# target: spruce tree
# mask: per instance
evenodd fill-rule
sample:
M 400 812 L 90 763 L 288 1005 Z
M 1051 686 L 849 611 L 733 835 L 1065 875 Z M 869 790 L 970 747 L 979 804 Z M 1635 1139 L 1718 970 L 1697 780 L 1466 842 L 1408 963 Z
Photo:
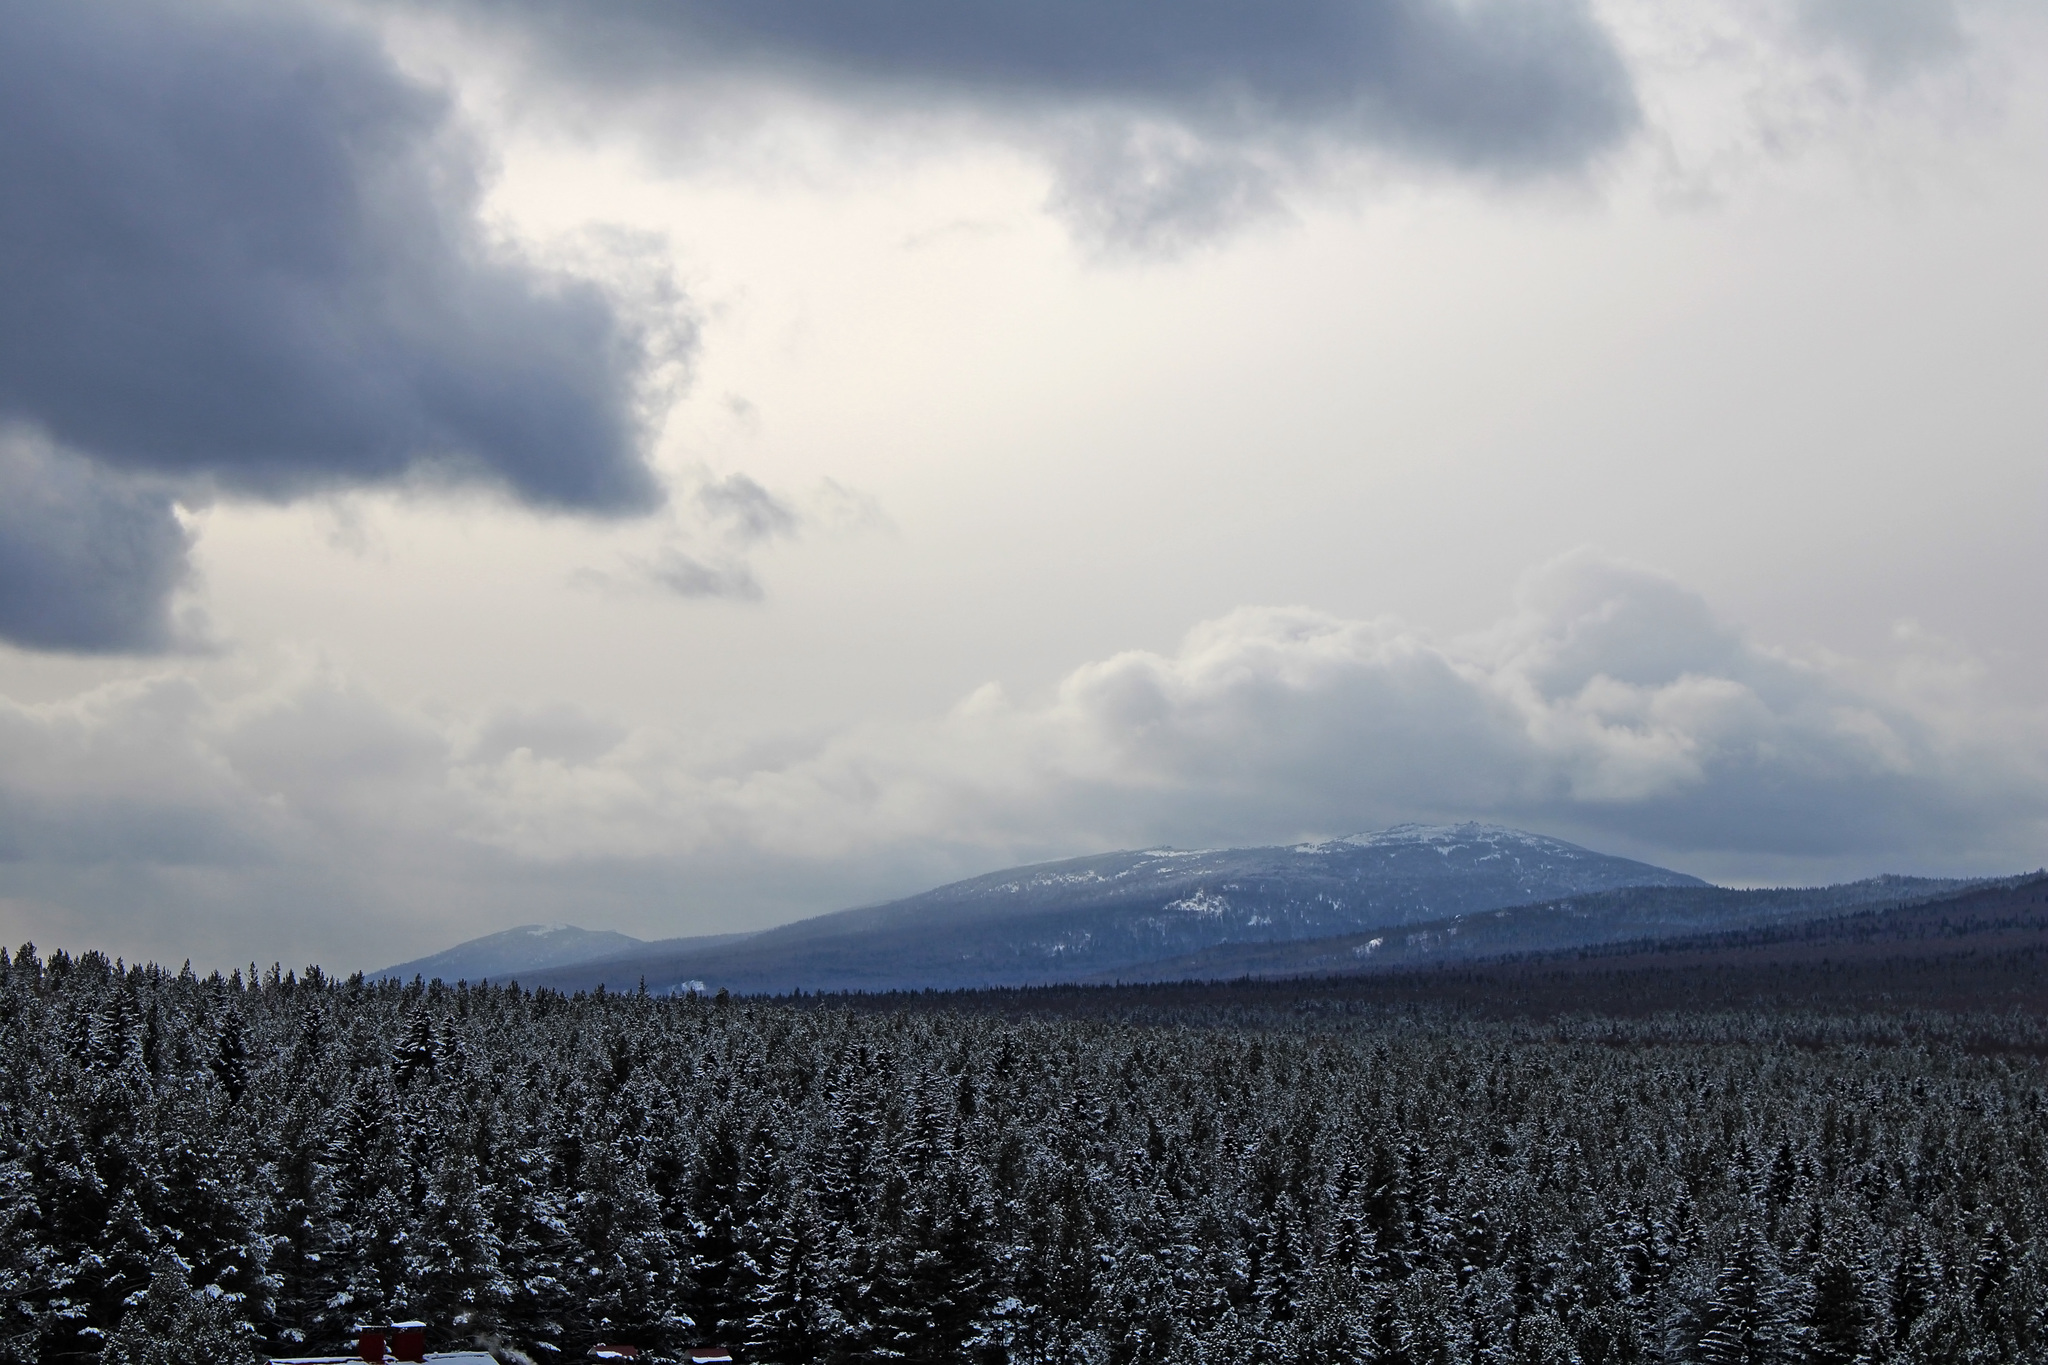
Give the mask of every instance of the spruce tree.
M 1752 1222 L 1745 1222 L 1738 1230 L 1735 1246 L 1713 1281 L 1711 1293 L 1697 1311 L 1692 1357 L 1701 1365 L 1778 1365 L 1798 1359 L 1799 1333 L 1788 1309 L 1787 1287 L 1773 1251 Z
M 476 1120 L 454 1115 L 435 1135 L 431 1148 L 435 1155 L 416 1234 L 407 1239 L 406 1274 L 419 1288 L 414 1311 L 463 1341 L 497 1335 L 501 1314 L 514 1289 L 500 1267 L 501 1242 L 487 1210 L 487 1192 L 482 1186 L 475 1151 L 478 1141 Z
M 162 1256 L 146 1289 L 134 1295 L 99 1356 L 101 1365 L 253 1365 L 261 1359 L 253 1329 L 235 1313 L 232 1298 L 215 1290 L 194 1291 L 183 1267 L 175 1256 Z
M 1863 1281 L 1856 1264 L 1827 1254 L 1813 1267 L 1806 1333 L 1808 1359 L 1815 1365 L 1853 1365 L 1869 1359 L 1869 1343 L 1874 1315 L 1864 1295 Z

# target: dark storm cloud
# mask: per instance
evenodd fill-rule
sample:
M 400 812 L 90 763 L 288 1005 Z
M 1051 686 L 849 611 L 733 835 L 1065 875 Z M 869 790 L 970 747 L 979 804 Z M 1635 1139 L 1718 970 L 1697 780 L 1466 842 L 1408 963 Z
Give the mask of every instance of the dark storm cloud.
M 684 0 L 658 5 L 579 6 L 546 0 L 488 7 L 446 0 L 481 23 L 523 35 L 529 59 L 599 97 L 683 87 L 708 72 L 731 71 L 920 108 L 964 108 L 1050 120 L 1059 179 L 1054 203 L 1087 234 L 1133 246 L 1164 245 L 1226 229 L 1273 206 L 1275 172 L 1339 148 L 1375 148 L 1433 164 L 1511 177 L 1576 170 L 1627 134 L 1638 120 L 1630 79 L 1616 48 L 1579 0 L 1051 0 L 874 0 L 860 5 L 823 0 Z
M 899 0 L 853 5 L 826 0 L 753 0 L 746 4 L 684 2 L 593 10 L 543 2 L 528 6 L 597 73 L 645 80 L 708 49 L 730 59 L 958 92 L 971 97 L 1136 105 L 1219 125 L 1270 121 L 1378 135 L 1457 162 L 1515 166 L 1572 163 L 1628 127 L 1634 109 L 1621 62 L 1581 5 L 1568 0 L 1452 4 L 1437 0 L 1100 0 Z
M 6 35 L 0 52 L 0 414 L 106 466 L 202 479 L 213 486 L 268 497 L 431 472 L 495 483 L 536 504 L 605 511 L 647 508 L 659 492 L 639 454 L 634 404 L 641 345 L 598 289 L 491 254 L 477 225 L 477 155 L 449 131 L 445 101 L 404 78 L 368 38 L 291 6 L 30 3 L 0 3 Z
M 0 637 L 39 648 L 152 650 L 166 643 L 169 596 L 184 574 L 185 538 L 171 514 L 171 491 L 287 498 L 309 491 L 415 478 L 485 483 L 538 506 L 610 513 L 648 509 L 661 493 L 642 457 L 637 403 L 649 356 L 645 338 L 595 285 L 538 269 L 489 248 L 477 220 L 479 163 L 475 149 L 452 132 L 445 99 L 404 78 L 368 37 L 292 5 L 0 3 L 0 424 L 38 436 L 41 454 L 11 453 L 0 523 Z
M 0 637 L 36 648 L 79 652 L 160 648 L 171 643 L 170 598 L 186 574 L 187 535 L 174 514 L 170 493 L 159 481 L 122 476 L 53 450 L 46 443 L 19 431 L 0 433 Z

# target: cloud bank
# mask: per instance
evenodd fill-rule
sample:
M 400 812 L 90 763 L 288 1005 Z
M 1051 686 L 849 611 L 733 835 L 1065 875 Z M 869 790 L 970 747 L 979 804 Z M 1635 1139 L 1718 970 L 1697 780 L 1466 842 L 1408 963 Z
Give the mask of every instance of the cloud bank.
M 339 900 L 384 922 L 378 953 L 451 941 L 551 906 L 642 932 L 691 933 L 823 910 L 1024 859 L 1157 843 L 1244 843 L 1346 833 L 1409 818 L 1485 817 L 1550 830 L 1711 874 L 1831 877 L 1887 870 L 2001 871 L 2039 864 L 2048 848 L 2048 722 L 1988 704 L 1977 678 L 1908 649 L 1886 665 L 1793 657 L 1755 644 L 1685 587 L 1639 567 L 1581 553 L 1543 567 L 1523 581 L 1516 610 L 1480 636 L 1437 640 L 1388 620 L 1348 620 L 1300 608 L 1248 608 L 1197 626 L 1172 654 L 1134 651 L 1078 666 L 1044 699 L 1017 703 L 990 685 L 924 723 L 859 728 L 818 742 L 739 747 L 560 708 L 447 720 L 404 712 L 318 670 L 257 696 L 218 699 L 179 675 L 122 683 L 61 704 L 0 706 L 0 808 L 34 817 L 0 854 L 0 895 L 75 906 L 109 935 L 148 936 L 139 916 L 187 901 L 186 937 L 246 912 L 267 938 L 318 943 Z M 111 900 L 105 886 L 154 888 L 149 901 Z
M 1367 151 L 1425 165 L 1512 179 L 1580 171 L 1634 130 L 1639 116 L 1630 77 L 1611 39 L 1580 0 L 1293 0 L 1254 5 L 1234 0 L 1061 0 L 1026 6 L 1003 0 L 906 0 L 855 7 L 812 0 L 737 5 L 689 0 L 655 6 L 582 7 L 548 0 L 493 6 L 450 0 L 443 7 L 514 45 L 527 65 L 614 109 L 688 94 L 696 86 L 776 86 L 920 117 L 965 115 L 1023 126 L 1053 145 L 1058 182 L 1053 201 L 1086 235 L 1108 244 L 1158 249 L 1217 232 L 1273 207 L 1281 182 L 1323 157 Z
M 1025 7 L 1002 0 L 906 0 L 855 9 L 821 0 L 773 0 L 740 6 L 686 0 L 662 6 L 601 9 L 541 1 L 490 9 L 519 15 L 562 66 L 588 82 L 659 84 L 715 64 L 987 102 L 1125 107 L 1167 115 L 1193 126 L 1222 130 L 1280 126 L 1386 142 L 1436 160 L 1513 168 L 1571 165 L 1628 129 L 1635 113 L 1621 61 L 1585 7 L 1574 0 L 1464 4 L 1430 0 L 1289 0 L 1254 6 L 1231 0 L 1059 0 Z
M 20 643 L 82 650 L 159 648 L 181 559 L 164 492 L 284 499 L 319 490 L 424 479 L 489 484 L 535 506 L 610 514 L 647 510 L 662 493 L 644 458 L 640 391 L 650 360 L 646 337 L 595 284 L 529 263 L 491 241 L 477 215 L 483 157 L 452 125 L 446 98 L 403 76 L 368 34 L 298 5 L 189 4 L 57 5 L 0 3 L 8 38 L 0 50 L 0 417 L 61 453 L 36 463 L 12 454 L 7 477 L 90 538 L 67 549 L 15 516 L 0 523 L 0 633 Z

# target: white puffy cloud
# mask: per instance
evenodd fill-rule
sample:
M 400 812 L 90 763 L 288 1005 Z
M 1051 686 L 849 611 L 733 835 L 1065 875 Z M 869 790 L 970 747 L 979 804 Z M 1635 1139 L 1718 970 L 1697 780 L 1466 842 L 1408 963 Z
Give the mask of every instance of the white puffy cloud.
M 1684 587 L 1647 569 L 1581 551 L 1528 574 L 1513 613 L 1480 635 L 1440 640 L 1391 620 L 1348 620 L 1301 608 L 1246 608 L 1194 627 L 1173 653 L 1130 651 L 1074 668 L 1047 697 L 1017 702 L 990 684 L 941 716 L 784 745 L 734 746 L 558 707 L 439 720 L 387 705 L 324 669 L 307 669 L 252 696 L 218 697 L 177 673 L 106 687 L 57 704 L 0 704 L 0 800 L 13 836 L 0 852 L 0 896 L 64 907 L 111 938 L 169 952 L 164 925 L 221 949 L 256 936 L 273 956 L 309 951 L 365 965 L 538 914 L 599 919 L 642 933 L 704 931 L 832 907 L 1017 860 L 1153 842 L 1244 843 L 1348 832 L 1411 818 L 1481 817 L 1526 825 L 1726 877 L 2011 868 L 2038 863 L 2048 842 L 2048 731 L 2040 714 L 1993 708 L 1969 670 L 1935 642 L 1910 637 L 1888 663 L 1798 657 L 1753 643 Z
M 1253 825 L 1269 836 L 1360 827 L 1424 813 L 1484 815 L 1625 840 L 1676 857 L 1725 854 L 1915 862 L 1955 855 L 2038 857 L 2044 797 L 2040 716 L 1989 713 L 1976 696 L 1911 684 L 1925 664 L 1909 656 L 1889 672 L 1831 659 L 1803 660 L 1750 643 L 1694 594 L 1654 572 L 1580 552 L 1544 567 L 1524 580 L 1517 613 L 1479 638 L 1440 642 L 1392 621 L 1347 621 L 1305 610 L 1246 609 L 1195 628 L 1174 655 L 1132 652 L 1074 670 L 1048 705 L 1021 709 L 990 699 L 949 722 L 963 730 L 1012 731 L 1007 745 L 1051 756 L 1034 797 L 1127 811 L 1133 838 L 1165 824 L 1221 839 Z

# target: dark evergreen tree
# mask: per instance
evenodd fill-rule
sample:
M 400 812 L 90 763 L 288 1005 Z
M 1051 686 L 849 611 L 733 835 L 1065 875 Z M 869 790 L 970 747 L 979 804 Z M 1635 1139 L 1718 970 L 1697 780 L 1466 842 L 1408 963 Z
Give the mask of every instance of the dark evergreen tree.
M 249 1088 L 248 1052 L 241 1019 L 237 1010 L 231 1006 L 223 1014 L 216 1039 L 211 1064 L 212 1073 L 226 1095 L 230 1104 L 239 1103 Z
M 475 1121 L 456 1117 L 435 1134 L 434 1163 L 416 1234 L 407 1240 L 406 1274 L 419 1287 L 414 1312 L 443 1326 L 457 1339 L 477 1340 L 497 1337 L 504 1308 L 514 1293 L 501 1265 L 501 1242 L 488 1210 L 488 1192 L 480 1181 L 477 1157 L 479 1137 Z
M 1807 1357 L 1815 1365 L 1855 1365 L 1870 1359 L 1870 1342 L 1875 1315 L 1866 1297 L 1864 1283 L 1856 1265 L 1832 1255 L 1823 1255 L 1813 1269 L 1806 1326 Z
M 309 1070 L 294 1068 L 298 1073 L 291 1096 L 268 1136 L 266 1169 L 272 1190 L 264 1226 L 275 1307 L 271 1316 L 271 1334 L 276 1341 L 300 1348 L 310 1341 L 330 1339 L 344 1325 L 332 1319 L 329 1305 L 346 1286 L 336 1278 L 336 1269 L 346 1263 L 345 1248 L 336 1230 L 337 1202 L 334 1135 L 327 1130 L 332 1117 Z
M 1701 1365 L 1772 1365 L 1799 1360 L 1801 1343 L 1787 1283 L 1772 1250 L 1753 1223 L 1745 1221 L 1737 1231 L 1735 1244 L 1712 1284 L 1711 1292 L 1694 1313 L 1691 1358 Z
M 175 1255 L 162 1257 L 146 1289 L 135 1294 L 99 1355 L 101 1365 L 252 1365 L 261 1359 L 254 1333 L 229 1297 L 216 1291 L 195 1291 Z
M 829 1292 L 836 1276 L 828 1254 L 833 1234 L 811 1199 L 799 1193 L 792 1200 L 766 1237 L 764 1264 L 748 1298 L 748 1316 L 742 1333 L 734 1334 L 754 1359 L 774 1365 L 794 1365 L 831 1356 L 847 1332 L 833 1304 Z
M 596 1112 L 585 1119 L 596 1131 L 587 1135 L 568 1216 L 575 1257 L 567 1267 L 572 1323 L 596 1339 L 628 1342 L 652 1351 L 683 1345 L 684 1335 L 694 1324 L 682 1307 L 688 1289 L 682 1257 L 669 1241 L 645 1173 L 635 1159 L 635 1145 L 610 1116 Z

